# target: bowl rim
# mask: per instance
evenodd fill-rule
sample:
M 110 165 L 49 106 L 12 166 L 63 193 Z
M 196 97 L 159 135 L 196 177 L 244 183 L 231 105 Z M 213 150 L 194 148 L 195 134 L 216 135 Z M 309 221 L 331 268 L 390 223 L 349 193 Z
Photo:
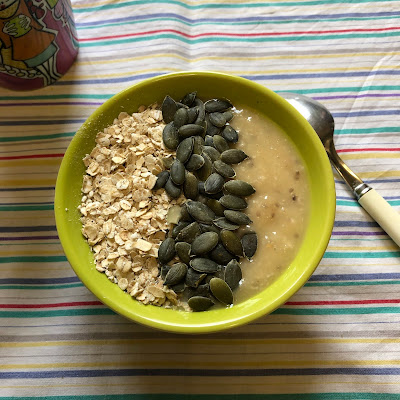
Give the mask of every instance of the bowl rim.
M 319 138 L 311 126 L 299 112 L 283 98 L 273 91 L 258 83 L 242 77 L 220 72 L 197 70 L 193 71 L 184 71 L 165 74 L 143 80 L 124 89 L 107 100 L 93 112 L 79 128 L 69 144 L 61 163 L 57 177 L 55 190 L 54 209 L 57 230 L 63 250 L 73 270 L 81 281 L 101 302 L 114 311 L 130 320 L 146 326 L 175 333 L 195 334 L 216 332 L 246 324 L 260 317 L 271 313 L 282 305 L 306 283 L 317 267 L 327 248 L 334 224 L 336 207 L 336 195 L 332 169 L 328 158 Z M 131 312 L 110 298 L 104 297 L 104 293 L 91 281 L 81 274 L 79 269 L 75 264 L 73 255 L 69 246 L 65 246 L 69 239 L 65 228 L 67 224 L 63 209 L 60 205 L 64 189 L 63 179 L 67 177 L 68 161 L 81 139 L 82 130 L 106 110 L 114 102 L 125 98 L 129 93 L 147 85 L 156 83 L 162 80 L 191 75 L 199 75 L 205 77 L 218 77 L 249 86 L 264 94 L 286 110 L 291 116 L 304 130 L 308 131 L 310 138 L 320 150 L 318 154 L 322 162 L 321 167 L 326 183 L 325 190 L 329 192 L 325 206 L 326 216 L 324 223 L 325 228 L 318 240 L 319 246 L 310 258 L 308 263 L 298 278 L 276 298 L 264 306 L 260 307 L 253 312 L 224 320 L 220 322 L 200 325 L 188 324 L 172 324 L 167 322 Z M 185 311 L 165 310 L 176 312 L 183 312 Z

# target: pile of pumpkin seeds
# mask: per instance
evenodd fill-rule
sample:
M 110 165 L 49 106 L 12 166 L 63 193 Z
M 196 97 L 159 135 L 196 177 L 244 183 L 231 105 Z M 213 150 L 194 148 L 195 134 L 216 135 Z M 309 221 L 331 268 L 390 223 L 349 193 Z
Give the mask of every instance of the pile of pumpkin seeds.
M 239 262 L 241 257 L 252 258 L 257 248 L 257 234 L 247 227 L 253 221 L 243 212 L 247 207 L 246 198 L 256 192 L 251 184 L 234 178 L 236 174 L 232 165 L 240 163 L 248 157 L 241 149 L 231 148 L 239 139 L 238 133 L 228 122 L 233 118 L 232 105 L 227 99 L 212 99 L 204 102 L 198 98 L 195 91 L 184 96 L 181 102 L 177 102 L 167 95 L 162 103 L 162 115 L 166 125 L 163 132 L 163 142 L 168 149 L 176 152 L 176 159 L 172 157 L 164 160 L 165 170 L 158 174 L 153 190 L 164 188 L 169 197 L 175 199 L 183 193 L 187 200 L 182 206 L 175 210 L 174 225 L 160 246 L 158 256 L 161 277 L 166 285 L 177 293 L 182 293 L 182 297 L 193 311 L 205 311 L 218 302 L 228 306 L 233 303 L 233 290 L 237 288 L 242 278 L 242 272 Z

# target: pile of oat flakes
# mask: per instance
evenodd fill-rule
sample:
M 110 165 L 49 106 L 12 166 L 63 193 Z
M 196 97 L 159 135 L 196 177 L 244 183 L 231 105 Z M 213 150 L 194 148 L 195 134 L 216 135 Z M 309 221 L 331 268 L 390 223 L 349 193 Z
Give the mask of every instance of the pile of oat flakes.
M 168 228 L 167 213 L 171 205 L 180 204 L 184 201 L 183 195 L 179 200 L 171 200 L 163 190 L 151 192 L 156 180 L 156 174 L 164 170 L 161 159 L 173 155 L 163 146 L 162 135 L 164 125 L 161 111 L 154 105 L 148 108 L 140 107 L 139 112 L 131 115 L 124 112 L 119 115 L 112 125 L 97 134 L 95 149 L 83 159 L 86 169 L 82 189 L 82 201 L 79 207 L 83 226 L 82 231 L 93 251 L 97 270 L 106 274 L 109 279 L 142 303 L 167 307 L 182 306 L 179 301 L 175 292 L 165 286 L 159 275 L 157 259 L 159 245 L 165 239 L 165 233 Z

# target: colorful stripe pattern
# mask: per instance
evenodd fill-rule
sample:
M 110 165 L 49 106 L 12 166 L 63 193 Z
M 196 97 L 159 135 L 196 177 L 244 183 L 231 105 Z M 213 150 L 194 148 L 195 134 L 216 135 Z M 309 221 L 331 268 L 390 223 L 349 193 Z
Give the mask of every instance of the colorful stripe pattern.
M 53 212 L 54 188 L 59 164 L 72 136 L 88 115 L 113 94 L 148 77 L 181 70 L 214 70 L 240 75 L 277 91 L 291 91 L 306 94 L 324 103 L 333 113 L 336 123 L 335 143 L 341 156 L 368 183 L 372 184 L 396 209 L 400 206 L 400 49 L 400 2 L 396 0 L 230 0 L 73 0 L 80 45 L 79 59 L 56 85 L 34 92 L 0 91 L 0 399 L 123 400 L 205 400 L 212 399 L 287 400 L 385 400 L 400 399 L 400 250 L 362 209 L 336 174 L 337 214 L 331 241 L 321 264 L 304 288 L 273 314 L 242 328 L 205 336 L 182 336 L 154 331 L 125 320 L 101 304 L 77 279 L 65 258 L 56 231 Z

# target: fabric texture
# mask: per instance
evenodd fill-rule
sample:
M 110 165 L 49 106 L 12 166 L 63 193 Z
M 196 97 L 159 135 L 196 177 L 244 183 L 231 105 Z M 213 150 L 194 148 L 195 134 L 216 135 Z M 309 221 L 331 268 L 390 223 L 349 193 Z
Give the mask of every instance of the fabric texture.
M 206 336 L 183 336 L 152 330 L 126 320 L 102 305 L 80 282 L 66 260 L 56 232 L 53 209 L 54 189 L 59 165 L 71 138 L 87 117 L 108 98 L 128 86 L 149 77 L 182 70 L 213 70 L 244 76 L 277 92 L 292 91 L 308 95 L 325 104 L 333 113 L 336 124 L 335 142 L 341 158 L 396 209 L 400 204 L 400 103 L 399 1 L 363 0 L 224 1 L 220 0 L 72 0 L 80 47 L 79 57 L 67 74 L 52 86 L 32 92 L 14 92 L 0 88 L 0 397 L 7 398 L 118 399 L 264 399 L 285 400 L 400 399 L 400 250 L 359 205 L 336 173 L 337 209 L 335 227 L 325 255 L 309 282 L 281 308 L 247 326 Z

